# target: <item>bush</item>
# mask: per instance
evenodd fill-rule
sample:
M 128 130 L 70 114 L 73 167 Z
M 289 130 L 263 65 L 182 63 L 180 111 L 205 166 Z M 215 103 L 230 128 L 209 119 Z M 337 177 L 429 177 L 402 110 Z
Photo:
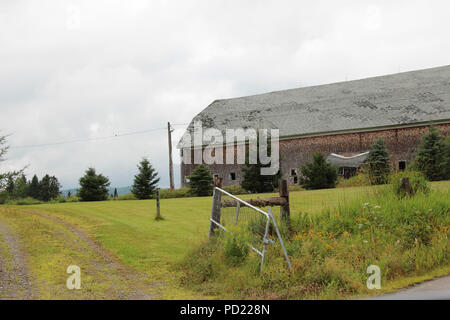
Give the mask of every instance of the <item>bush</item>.
M 225 186 L 221 188 L 226 191 L 231 194 L 236 195 L 247 194 L 248 192 L 242 187 L 238 185 L 228 185 L 230 186 Z
M 160 189 L 160 197 L 161 199 L 178 198 L 189 197 L 191 196 L 189 188 L 181 188 L 177 189 Z
M 368 175 L 362 173 L 358 173 L 358 174 L 348 179 L 346 179 L 342 177 L 338 178 L 337 188 L 346 187 L 367 186 L 371 185 L 370 179 L 369 179 Z
M 233 266 L 237 266 L 243 263 L 247 257 L 249 253 L 249 248 L 248 241 L 245 236 L 243 232 L 235 232 L 232 234 L 228 234 L 225 236 L 224 251 L 227 263 Z
M 116 199 L 119 200 L 137 200 L 137 199 L 134 194 L 130 193 L 122 195 L 118 195 Z
M 0 192 L 0 205 L 6 203 L 6 202 L 8 199 L 8 193 L 6 192 Z
M 303 187 L 307 189 L 312 189 L 333 188 L 336 186 L 337 176 L 337 168 L 333 166 L 330 162 L 326 160 L 325 156 L 321 153 L 314 153 L 312 162 L 306 164 L 301 167 L 302 177 L 300 178 L 300 182 Z
M 415 171 L 404 171 L 391 175 L 391 182 L 393 191 L 398 197 L 402 198 L 406 196 L 406 191 L 402 188 L 401 179 L 408 177 L 411 189 L 411 197 L 417 193 L 421 193 L 425 194 L 429 192 L 430 190 L 429 182 L 426 179 L 422 173 Z
M 6 201 L 6 204 L 11 205 L 31 205 L 40 204 L 43 202 L 30 197 L 26 197 L 21 199 L 13 200 Z

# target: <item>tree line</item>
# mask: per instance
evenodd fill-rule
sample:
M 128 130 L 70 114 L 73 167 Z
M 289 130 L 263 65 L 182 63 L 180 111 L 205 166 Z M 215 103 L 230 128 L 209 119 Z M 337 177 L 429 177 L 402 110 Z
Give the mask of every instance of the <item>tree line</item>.
M 432 125 L 429 132 L 423 136 L 414 160 L 407 169 L 419 172 L 430 181 L 450 179 L 450 137 L 444 138 Z M 0 174 L 0 190 L 13 198 L 22 198 L 29 197 L 43 201 L 49 201 L 56 198 L 60 195 L 60 185 L 56 176 L 45 175 L 40 181 L 36 175 L 28 182 L 22 170 Z M 337 168 L 330 163 L 322 153 L 314 153 L 311 161 L 301 166 L 300 185 L 307 189 L 334 188 L 338 178 Z M 383 140 L 378 138 L 370 147 L 368 156 L 363 166 L 363 171 L 369 178 L 371 184 L 383 184 L 388 183 L 390 174 L 393 170 L 389 153 Z M 101 201 L 118 197 L 116 188 L 113 195 L 109 194 L 110 182 L 108 178 L 91 167 L 86 170 L 84 174 L 79 180 L 80 187 L 76 195 L 80 201 Z M 259 162 L 250 165 L 247 152 L 246 165 L 242 168 L 243 178 L 240 186 L 247 192 L 252 193 L 272 192 L 278 187 L 278 182 L 281 176 L 281 170 L 275 175 L 269 176 L 260 174 L 260 169 L 271 164 L 263 165 Z M 139 172 L 134 177 L 131 191 L 136 199 L 149 199 L 154 197 L 160 180 L 156 171 L 148 159 L 143 157 L 137 166 Z M 213 186 L 213 177 L 207 165 L 201 164 L 194 168 L 192 174 L 188 177 L 189 195 L 196 196 L 208 196 L 212 194 Z M 5 160 L 5 156 L 8 149 L 5 145 L 6 137 L 0 136 L 0 162 Z M 271 150 L 267 149 L 269 155 Z
M 25 198 L 30 197 L 42 201 L 47 202 L 58 197 L 60 194 L 60 190 L 61 186 L 58 180 L 55 176 L 51 176 L 47 173 L 40 181 L 36 174 L 29 182 L 23 173 L 15 178 L 15 180 L 13 176 L 8 176 L 5 190 L 9 198 L 16 199 Z

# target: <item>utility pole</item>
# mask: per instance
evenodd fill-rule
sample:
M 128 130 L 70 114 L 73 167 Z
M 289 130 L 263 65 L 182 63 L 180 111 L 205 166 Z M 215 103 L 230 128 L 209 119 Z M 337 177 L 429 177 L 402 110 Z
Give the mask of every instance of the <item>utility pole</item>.
M 172 190 L 174 189 L 173 170 L 172 151 L 172 142 L 171 133 L 174 131 L 171 128 L 170 122 L 168 122 L 168 136 L 169 154 L 169 171 L 170 185 L 170 189 Z

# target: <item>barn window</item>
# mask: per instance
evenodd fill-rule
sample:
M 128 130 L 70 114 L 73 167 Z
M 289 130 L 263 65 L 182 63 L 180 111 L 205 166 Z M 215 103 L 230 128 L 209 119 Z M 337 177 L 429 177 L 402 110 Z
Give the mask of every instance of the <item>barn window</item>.
M 400 171 L 404 171 L 406 168 L 406 161 L 402 160 L 398 162 L 398 167 Z
M 293 168 L 291 168 L 291 170 L 290 174 L 292 177 L 296 177 L 297 175 L 297 169 Z
M 339 167 L 338 170 L 338 175 L 344 175 L 344 168 L 343 167 Z
M 298 184 L 298 177 L 296 176 L 294 176 L 293 180 L 294 184 Z
M 230 174 L 230 178 L 232 181 L 236 180 L 236 176 L 235 172 L 231 172 Z
M 219 174 L 215 174 L 213 175 L 214 179 L 218 179 L 219 178 Z

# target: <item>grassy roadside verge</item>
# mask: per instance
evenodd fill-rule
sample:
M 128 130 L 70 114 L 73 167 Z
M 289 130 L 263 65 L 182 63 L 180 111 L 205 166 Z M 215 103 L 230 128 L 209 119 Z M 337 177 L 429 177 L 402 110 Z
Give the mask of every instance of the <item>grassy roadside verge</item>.
M 245 232 L 235 234 L 235 241 L 229 241 L 229 236 L 219 237 L 215 243 L 205 243 L 193 250 L 180 267 L 186 275 L 182 282 L 202 292 L 228 297 L 263 299 L 330 299 L 356 297 L 391 291 L 435 275 L 440 276 L 447 274 L 450 270 L 449 232 L 450 228 L 450 193 L 447 189 L 436 188 L 429 194 L 399 200 L 390 192 L 389 188 L 377 188 L 371 192 L 341 204 L 337 207 L 323 208 L 321 213 L 311 215 L 307 212 L 300 213 L 293 217 L 292 231 L 284 233 L 285 244 L 295 271 L 291 274 L 288 270 L 279 247 L 271 247 L 269 253 L 263 274 L 259 274 L 258 266 L 259 258 L 255 255 L 247 254 L 246 243 L 239 238 L 247 236 Z M 366 268 L 371 265 L 378 265 L 381 271 L 382 290 L 378 292 L 367 289 L 366 284 L 368 276 Z

